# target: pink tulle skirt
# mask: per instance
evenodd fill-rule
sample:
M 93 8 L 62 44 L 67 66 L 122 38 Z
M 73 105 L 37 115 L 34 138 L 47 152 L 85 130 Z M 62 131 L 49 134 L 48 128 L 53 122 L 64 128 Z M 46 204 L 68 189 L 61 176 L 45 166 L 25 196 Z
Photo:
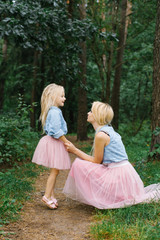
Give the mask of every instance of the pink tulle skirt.
M 143 183 L 138 174 L 133 167 L 128 161 L 124 161 L 117 163 L 108 164 L 108 167 L 101 164 L 97 164 L 86 161 L 76 158 L 73 164 L 64 187 L 63 192 L 69 197 L 73 199 L 100 209 L 104 209 L 119 208 L 140 203 L 145 202 L 149 202 L 154 200 L 158 201 L 160 198 L 160 184 L 154 184 L 144 188 Z
M 64 169 L 70 169 L 71 163 L 69 155 L 65 148 L 64 143 L 59 140 L 55 139 L 52 137 L 47 135 L 41 138 L 35 150 L 32 160 L 32 162 L 49 168 Z

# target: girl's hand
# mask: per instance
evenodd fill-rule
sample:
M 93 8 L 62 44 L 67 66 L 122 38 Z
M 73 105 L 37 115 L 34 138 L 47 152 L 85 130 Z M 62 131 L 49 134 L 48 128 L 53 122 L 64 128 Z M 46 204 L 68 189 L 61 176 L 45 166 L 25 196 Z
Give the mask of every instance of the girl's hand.
M 65 144 L 66 150 L 69 152 L 74 153 L 76 149 L 76 147 L 70 142 L 66 143 Z

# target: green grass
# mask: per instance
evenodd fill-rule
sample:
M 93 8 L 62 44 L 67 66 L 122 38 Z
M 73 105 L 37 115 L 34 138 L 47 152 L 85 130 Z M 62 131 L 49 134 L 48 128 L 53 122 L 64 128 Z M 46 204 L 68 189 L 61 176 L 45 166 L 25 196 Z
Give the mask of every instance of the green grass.
M 20 166 L 14 167 L 11 169 L 6 170 L 0 172 L 0 225 L 2 224 L 8 223 L 11 221 L 15 221 L 19 216 L 19 212 L 23 206 L 24 202 L 29 199 L 30 199 L 30 194 L 33 190 L 33 184 L 38 174 L 40 173 L 41 169 L 32 163 L 24 163 Z
M 24 163 L 19 166 L 19 165 L 10 169 L 3 171 L 0 172 L 0 238 L 1 240 L 1 236 L 7 237 L 4 239 L 10 239 L 10 235 L 15 234 L 10 232 L 6 233 L 2 230 L 4 225 L 17 220 L 19 217 L 20 210 L 21 210 L 25 202 L 26 201 L 30 199 L 31 194 L 34 189 L 33 186 L 33 182 L 34 184 L 36 178 L 43 169 L 40 167 L 32 163 Z
M 91 226 L 91 231 L 92 239 L 101 240 L 105 239 L 126 240 L 130 239 L 141 240 L 147 239 L 160 240 L 160 221 L 159 223 L 160 218 L 159 213 L 160 215 L 160 204 L 156 203 L 150 204 L 141 204 L 133 206 L 127 208 L 107 210 L 98 210 L 94 217 L 95 221 Z

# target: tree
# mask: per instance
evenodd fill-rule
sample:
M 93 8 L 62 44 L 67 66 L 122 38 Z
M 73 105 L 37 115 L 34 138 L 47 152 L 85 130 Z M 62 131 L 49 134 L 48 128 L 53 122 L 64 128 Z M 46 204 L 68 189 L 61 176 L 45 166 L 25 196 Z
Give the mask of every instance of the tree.
M 36 112 L 34 103 L 36 102 L 36 86 L 38 81 L 37 80 L 37 75 L 38 59 L 38 53 L 36 50 L 34 54 L 33 70 L 33 80 L 32 84 L 31 99 L 32 109 L 30 119 L 30 126 L 35 129 L 36 127 Z
M 93 56 L 93 60 L 96 64 L 98 68 L 101 88 L 101 101 L 110 102 L 111 84 L 111 80 L 112 70 L 114 58 L 114 43 L 118 44 L 117 43 L 118 39 L 117 38 L 117 30 L 118 8 L 118 1 L 112 1 L 114 2 L 102 0 L 104 1 L 89 1 L 88 8 L 88 14 L 89 16 L 92 20 L 94 24 L 96 29 L 95 33 L 93 37 L 89 42 L 89 46 L 92 51 Z
M 79 68 L 80 67 L 79 73 L 80 71 L 79 77 L 78 96 L 78 113 L 77 132 L 77 139 L 80 140 L 86 140 L 87 138 L 87 126 L 86 122 L 87 116 L 87 103 L 86 84 L 86 41 L 84 40 L 80 42 L 80 51 L 81 49 L 80 58 Z M 86 18 L 86 13 L 85 0 L 82 0 L 81 4 L 79 5 L 80 15 L 80 19 L 82 20 Z
M 117 57 L 115 71 L 115 76 L 113 85 L 112 94 L 111 104 L 113 108 L 114 112 L 114 115 L 113 124 L 116 129 L 118 129 L 119 110 L 120 91 L 120 85 L 122 66 L 123 54 L 125 46 L 124 47 L 125 37 L 126 18 L 127 2 L 127 0 L 122 0 L 121 7 L 121 20 L 119 30 L 119 40 L 117 52 Z
M 130 23 L 128 30 L 127 39 L 123 56 L 123 70 L 121 76 L 120 98 L 119 119 L 119 123 L 130 122 L 130 127 L 128 127 L 130 134 L 136 134 L 144 125 L 146 123 L 150 124 L 151 116 L 152 81 L 153 75 L 153 45 L 155 33 L 155 18 L 157 9 L 154 1 L 136 0 L 132 3 L 132 13 L 130 16 Z
M 6 72 L 7 58 L 7 46 L 8 48 L 7 38 L 5 37 L 3 42 L 2 55 L 2 61 L 0 67 L 0 72 L 4 74 L 1 75 L 0 86 L 0 109 L 4 108 L 3 107 L 4 98 L 4 94 L 5 78 L 6 80 L 5 76 Z
M 154 45 L 153 60 L 153 82 L 152 101 L 152 123 L 151 121 L 152 136 L 150 152 L 154 153 L 153 157 L 158 160 L 160 160 L 160 0 L 158 0 L 157 3 L 157 11 L 156 28 Z

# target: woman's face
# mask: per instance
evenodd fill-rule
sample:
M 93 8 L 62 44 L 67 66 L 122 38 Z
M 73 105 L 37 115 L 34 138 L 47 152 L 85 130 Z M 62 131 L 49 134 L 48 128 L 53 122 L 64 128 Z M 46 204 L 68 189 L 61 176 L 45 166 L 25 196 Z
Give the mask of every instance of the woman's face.
M 91 110 L 89 113 L 88 111 L 88 116 L 87 120 L 90 124 L 91 123 L 95 122 L 95 119 Z

